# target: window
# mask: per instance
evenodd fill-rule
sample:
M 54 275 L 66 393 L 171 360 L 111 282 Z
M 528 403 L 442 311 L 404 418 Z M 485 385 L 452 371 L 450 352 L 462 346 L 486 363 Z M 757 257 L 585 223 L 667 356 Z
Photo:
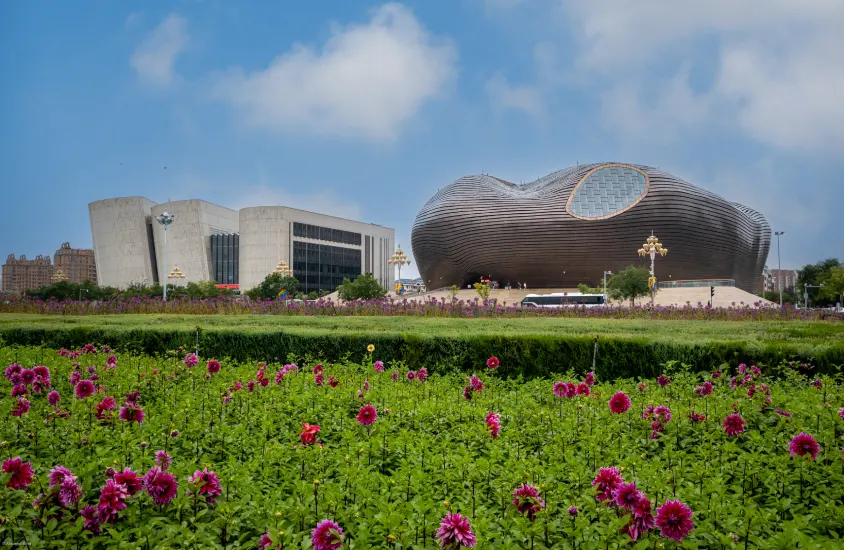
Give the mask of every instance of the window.
M 300 241 L 294 240 L 293 245 L 293 274 L 300 282 L 298 289 L 304 292 L 308 292 L 318 290 L 333 291 L 341 284 L 344 278 L 353 279 L 361 274 L 361 250 Z
M 217 234 L 210 237 L 211 244 L 212 270 L 212 278 L 219 284 L 239 284 L 239 234 Z
M 293 237 L 302 237 L 331 242 L 361 246 L 361 234 L 342 230 L 322 227 L 298 222 L 294 222 L 293 227 Z

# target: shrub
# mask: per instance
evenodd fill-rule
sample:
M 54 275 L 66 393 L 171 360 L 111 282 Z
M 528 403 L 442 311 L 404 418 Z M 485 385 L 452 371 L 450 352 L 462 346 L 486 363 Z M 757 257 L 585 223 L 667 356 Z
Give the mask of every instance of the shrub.
M 354 300 L 365 300 L 382 298 L 388 293 L 373 276 L 370 272 L 359 275 L 353 282 L 345 278 L 338 288 L 338 298 L 349 301 Z

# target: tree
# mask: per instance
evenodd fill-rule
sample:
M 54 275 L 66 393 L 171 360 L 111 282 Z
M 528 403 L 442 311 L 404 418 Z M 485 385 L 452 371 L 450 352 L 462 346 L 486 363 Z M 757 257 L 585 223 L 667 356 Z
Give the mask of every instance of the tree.
M 473 284 L 473 286 L 477 293 L 483 300 L 487 300 L 489 298 L 490 290 L 490 286 L 486 283 L 477 282 Z
M 221 289 L 217 288 L 215 282 L 211 281 L 201 281 L 197 282 L 189 282 L 186 286 L 186 293 L 188 297 L 196 299 L 214 298 L 221 295 Z
M 449 287 L 448 292 L 450 296 L 450 301 L 454 301 L 459 291 L 459 288 L 455 285 L 451 285 L 451 287 Z
M 295 293 L 299 282 L 296 278 L 291 276 L 285 277 L 278 273 L 271 273 L 258 285 L 249 290 L 245 294 L 252 299 L 262 299 L 267 300 L 276 299 L 285 290 L 291 298 Z
M 382 298 L 388 293 L 373 276 L 370 272 L 359 275 L 353 282 L 345 278 L 338 288 L 338 297 L 343 300 L 372 299 Z
M 622 271 L 615 273 L 608 282 L 607 286 L 610 296 L 615 300 L 619 300 L 630 299 L 632 308 L 634 306 L 636 298 L 649 295 L 650 293 L 648 282 L 650 275 L 648 269 L 630 266 Z
M 843 264 L 835 258 L 831 258 L 816 263 L 806 265 L 797 272 L 796 287 L 800 294 L 802 300 L 806 285 L 819 285 L 824 284 L 823 288 L 808 289 L 808 302 L 813 305 L 830 305 L 839 300 L 843 293 Z

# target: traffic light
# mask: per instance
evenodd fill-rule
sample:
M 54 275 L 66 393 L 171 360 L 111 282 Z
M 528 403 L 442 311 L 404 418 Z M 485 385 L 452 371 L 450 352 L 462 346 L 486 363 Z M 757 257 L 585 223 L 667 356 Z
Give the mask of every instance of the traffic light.
M 710 289 L 710 294 L 711 298 L 714 297 L 715 293 L 715 287 L 711 286 Z

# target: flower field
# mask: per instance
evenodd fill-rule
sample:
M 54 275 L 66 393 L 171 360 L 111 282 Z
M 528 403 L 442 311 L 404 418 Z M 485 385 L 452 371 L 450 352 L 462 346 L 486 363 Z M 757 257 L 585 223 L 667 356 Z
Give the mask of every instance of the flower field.
M 358 361 L 324 365 L 312 357 L 289 357 L 286 364 L 243 363 L 182 353 L 156 357 L 120 354 L 89 344 L 77 350 L 0 347 L 4 375 L 0 400 L 0 545 L 33 548 L 494 548 L 843 548 L 843 397 L 841 380 L 815 376 L 807 365 L 715 365 L 710 372 L 693 372 L 676 362 L 665 365 L 658 379 L 600 380 L 592 373 L 562 372 L 553 378 L 509 378 L 508 365 L 492 357 L 470 376 L 444 367 L 429 371 L 401 363 L 381 363 L 378 349 L 362 349 Z

